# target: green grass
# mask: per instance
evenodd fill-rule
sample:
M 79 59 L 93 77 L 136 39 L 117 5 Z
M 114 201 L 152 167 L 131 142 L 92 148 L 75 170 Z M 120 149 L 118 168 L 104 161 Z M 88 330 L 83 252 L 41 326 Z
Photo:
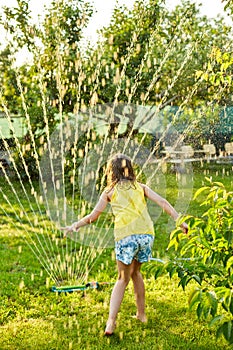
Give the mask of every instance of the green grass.
M 118 318 L 118 326 L 114 336 L 109 339 L 103 336 L 103 332 L 108 311 L 108 305 L 111 289 L 107 287 L 101 291 L 90 290 L 85 293 L 76 293 L 65 295 L 56 295 L 43 288 L 33 292 L 26 287 L 15 293 L 15 298 L 2 298 L 1 309 L 0 349 L 20 349 L 108 349 L 112 348 L 117 349 L 194 349 L 230 349 L 221 338 L 216 342 L 215 335 L 215 329 L 209 329 L 204 322 L 197 321 L 196 316 L 187 310 L 187 300 L 188 292 L 185 293 L 178 289 L 176 280 L 171 281 L 167 278 L 162 278 L 157 282 L 150 278 L 146 282 L 147 312 L 149 319 L 146 325 L 142 324 L 133 318 L 135 311 L 132 284 L 128 288 Z
M 53 281 L 49 280 L 44 267 L 36 257 L 36 249 L 30 245 L 31 242 L 38 243 L 37 236 L 44 237 L 39 224 L 31 228 L 26 217 L 22 215 L 22 222 L 18 223 L 15 212 L 20 215 L 21 209 L 8 185 L 1 178 L 1 186 L 7 196 L 14 204 L 13 209 L 2 199 L 1 206 L 5 208 L 0 218 L 1 229 L 0 234 L 0 254 L 1 258 L 0 271 L 1 280 L 0 287 L 0 350 L 34 350 L 99 349 L 149 349 L 168 350 L 172 349 L 197 350 L 227 350 L 231 348 L 223 338 L 216 340 L 216 327 L 209 328 L 204 320 L 198 320 L 194 311 L 188 311 L 188 293 L 196 286 L 190 284 L 185 292 L 179 287 L 176 278 L 171 280 L 167 277 L 161 277 L 156 282 L 145 268 L 142 269 L 145 276 L 148 323 L 143 325 L 133 317 L 136 311 L 135 307 L 132 284 L 128 286 L 119 315 L 115 335 L 107 339 L 103 334 L 108 312 L 109 302 L 112 286 L 106 285 L 100 290 L 89 289 L 84 292 L 78 292 L 58 295 L 50 290 Z M 106 281 L 113 282 L 117 275 L 112 249 L 108 249 L 91 261 L 93 265 L 89 275 L 89 280 Z M 196 165 L 194 169 L 194 187 L 193 192 L 202 185 L 205 175 L 212 176 L 214 180 L 223 182 L 228 189 L 232 189 L 232 169 L 230 165 L 225 168 L 225 174 L 221 167 L 210 163 L 207 168 L 200 168 Z M 168 219 L 166 215 L 161 215 L 156 224 L 156 236 L 154 248 L 154 256 L 161 256 L 173 254 L 165 251 L 169 240 Z M 169 173 L 167 177 L 167 199 L 173 203 L 176 201 L 175 194 L 175 174 Z M 34 221 L 34 216 L 22 191 L 19 184 L 15 181 L 14 186 L 30 219 Z M 191 201 L 188 208 L 189 213 L 198 216 L 205 210 L 200 205 L 201 197 L 198 201 Z M 62 240 L 58 240 L 57 248 L 59 252 L 68 249 L 72 249 L 72 243 Z M 42 245 L 48 255 L 51 254 L 47 241 L 42 240 Z M 48 228 L 53 225 L 46 219 L 40 217 L 41 222 Z M 31 195 L 31 205 L 37 210 Z

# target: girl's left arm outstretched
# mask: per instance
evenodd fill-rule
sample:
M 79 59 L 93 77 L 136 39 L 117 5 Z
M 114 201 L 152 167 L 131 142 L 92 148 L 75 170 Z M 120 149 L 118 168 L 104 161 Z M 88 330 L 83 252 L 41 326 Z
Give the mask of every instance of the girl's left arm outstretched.
M 91 213 L 87 215 L 78 221 L 73 223 L 71 226 L 62 227 L 60 228 L 63 232 L 64 230 L 64 236 L 66 237 L 69 233 L 76 232 L 80 229 L 79 228 L 87 225 L 97 220 L 101 213 L 103 212 L 107 205 L 109 201 L 108 196 L 106 192 L 103 192 L 100 197 L 99 200 L 94 208 Z
M 176 221 L 179 217 L 179 215 L 172 205 L 164 198 L 159 195 L 147 186 L 146 185 L 142 185 L 142 188 L 143 186 L 145 196 L 157 204 L 169 215 Z M 188 231 L 188 227 L 186 223 L 184 221 L 181 225 L 182 228 L 185 233 L 189 232 Z

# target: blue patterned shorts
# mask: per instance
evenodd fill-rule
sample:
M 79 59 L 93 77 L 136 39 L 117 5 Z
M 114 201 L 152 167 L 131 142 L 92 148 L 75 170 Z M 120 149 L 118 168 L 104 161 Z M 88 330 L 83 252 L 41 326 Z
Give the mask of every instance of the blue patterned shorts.
M 147 234 L 135 234 L 124 238 L 121 240 L 115 242 L 115 247 L 116 259 L 122 262 L 127 265 L 131 264 L 133 260 L 134 259 L 141 263 L 146 262 L 148 261 L 151 256 L 151 252 L 154 239 L 154 236 Z

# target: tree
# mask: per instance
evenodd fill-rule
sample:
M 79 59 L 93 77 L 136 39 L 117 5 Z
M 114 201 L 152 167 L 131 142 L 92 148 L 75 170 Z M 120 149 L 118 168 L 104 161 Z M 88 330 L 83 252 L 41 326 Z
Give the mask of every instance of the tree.
M 79 45 L 82 37 L 82 30 L 87 24 L 89 19 L 92 14 L 92 8 L 90 4 L 82 0 L 78 1 L 70 1 L 64 0 L 56 1 L 52 1 L 50 7 L 45 8 L 45 16 L 38 25 L 31 23 L 31 14 L 29 8 L 29 0 L 17 0 L 18 7 L 12 8 L 8 7 L 4 7 L 5 18 L 1 17 L 1 23 L 12 36 L 12 45 L 15 49 L 13 54 L 24 46 L 26 46 L 33 59 L 32 65 L 28 67 L 29 73 L 28 84 L 37 84 L 41 94 L 46 94 L 45 98 L 53 105 L 63 104 L 63 109 L 68 112 L 73 106 L 78 84 L 80 49 Z M 46 88 L 39 87 L 39 83 L 42 83 Z M 33 82 L 30 75 L 33 71 Z
M 16 114 L 18 113 L 18 109 L 21 101 L 20 100 L 20 95 L 17 86 L 17 82 L 15 69 L 13 67 L 14 58 L 10 47 L 6 46 L 0 53 L 0 80 L 2 103 L 4 103 L 11 111 L 11 113 Z
M 208 71 L 207 62 L 213 47 L 225 47 L 229 41 L 230 28 L 225 25 L 222 19 L 210 20 L 205 16 L 201 16 L 197 6 L 188 1 L 183 1 L 182 5 L 176 7 L 173 11 L 169 12 L 166 8 L 163 0 L 155 0 L 143 1 L 137 0 L 132 10 L 122 6 L 115 9 L 110 25 L 101 31 L 104 41 L 99 43 L 98 49 L 91 54 L 92 68 L 90 75 L 90 83 L 94 84 L 94 79 L 98 79 L 99 83 L 96 91 L 99 102 L 111 102 L 115 100 L 127 102 L 156 104 L 162 107 L 167 104 L 182 105 L 185 101 L 189 106 L 196 106 L 202 101 L 209 101 L 215 93 L 195 74 L 198 70 Z M 93 74 L 94 70 L 98 61 L 102 62 L 99 66 L 99 74 Z
M 184 138 L 185 142 L 195 143 L 195 147 L 201 147 L 199 142 L 220 139 L 209 133 L 205 133 L 205 129 L 210 130 L 212 125 L 218 123 L 219 117 L 218 110 L 231 100 L 232 87 L 230 83 L 231 67 L 228 68 L 228 77 L 218 85 L 207 76 L 223 74 L 222 67 L 213 57 L 215 52 L 221 49 L 225 55 L 230 55 L 231 41 L 229 34 L 232 29 L 220 18 L 212 20 L 200 15 L 199 7 L 189 1 L 184 1 L 172 11 L 168 11 L 163 0 L 158 1 L 153 0 L 143 1 L 137 0 L 132 10 L 122 6 L 116 7 L 113 14 L 110 25 L 101 31 L 101 38 L 97 49 L 88 51 L 88 58 L 85 71 L 88 78 L 83 90 L 83 97 L 87 106 L 93 97 L 94 103 L 122 103 L 157 106 L 158 114 L 167 106 L 178 106 L 177 112 L 170 116 L 175 127 L 181 124 L 188 126 L 192 124 L 193 128 L 185 133 Z M 128 134 L 130 134 L 131 122 L 128 126 Z M 200 137 L 194 136 L 197 131 Z
M 28 132 L 23 143 L 29 145 L 35 143 L 37 147 L 41 148 L 41 136 L 45 142 L 53 131 L 57 123 L 62 120 L 64 114 L 73 111 L 79 100 L 77 96 L 80 84 L 81 58 L 80 42 L 82 38 L 82 32 L 93 12 L 91 4 L 83 0 L 75 1 L 60 0 L 51 2 L 50 6 L 45 8 L 45 14 L 37 25 L 33 23 L 28 0 L 17 0 L 17 6 L 12 8 L 7 6 L 3 7 L 4 15 L 0 18 L 0 23 L 10 35 L 9 46 L 12 50 L 8 53 L 9 61 L 4 60 L 4 52 L 2 52 L 2 70 L 6 68 L 6 74 L 2 78 L 2 104 L 7 103 L 4 107 L 8 109 L 9 114 L 16 113 L 24 116 Z M 16 68 L 14 64 L 14 59 L 10 60 L 19 50 L 25 46 L 32 57 L 32 62 Z M 25 147 L 29 149 L 29 163 L 33 161 L 30 154 L 36 153 L 29 147 Z M 17 101 L 14 96 L 18 96 Z M 59 118 L 54 117 L 59 114 Z M 5 66 L 9 63 L 9 67 Z

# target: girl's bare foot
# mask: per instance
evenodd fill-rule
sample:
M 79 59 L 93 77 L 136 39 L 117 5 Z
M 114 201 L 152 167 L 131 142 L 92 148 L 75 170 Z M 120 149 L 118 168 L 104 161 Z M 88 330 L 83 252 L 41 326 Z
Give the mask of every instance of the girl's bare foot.
M 147 321 L 147 318 L 145 314 L 141 315 L 137 314 L 136 317 L 137 319 L 144 323 L 148 322 Z
M 117 324 L 113 321 L 108 321 L 106 325 L 105 332 L 104 334 L 107 336 L 111 336 L 113 333 L 115 329 L 116 325 Z

